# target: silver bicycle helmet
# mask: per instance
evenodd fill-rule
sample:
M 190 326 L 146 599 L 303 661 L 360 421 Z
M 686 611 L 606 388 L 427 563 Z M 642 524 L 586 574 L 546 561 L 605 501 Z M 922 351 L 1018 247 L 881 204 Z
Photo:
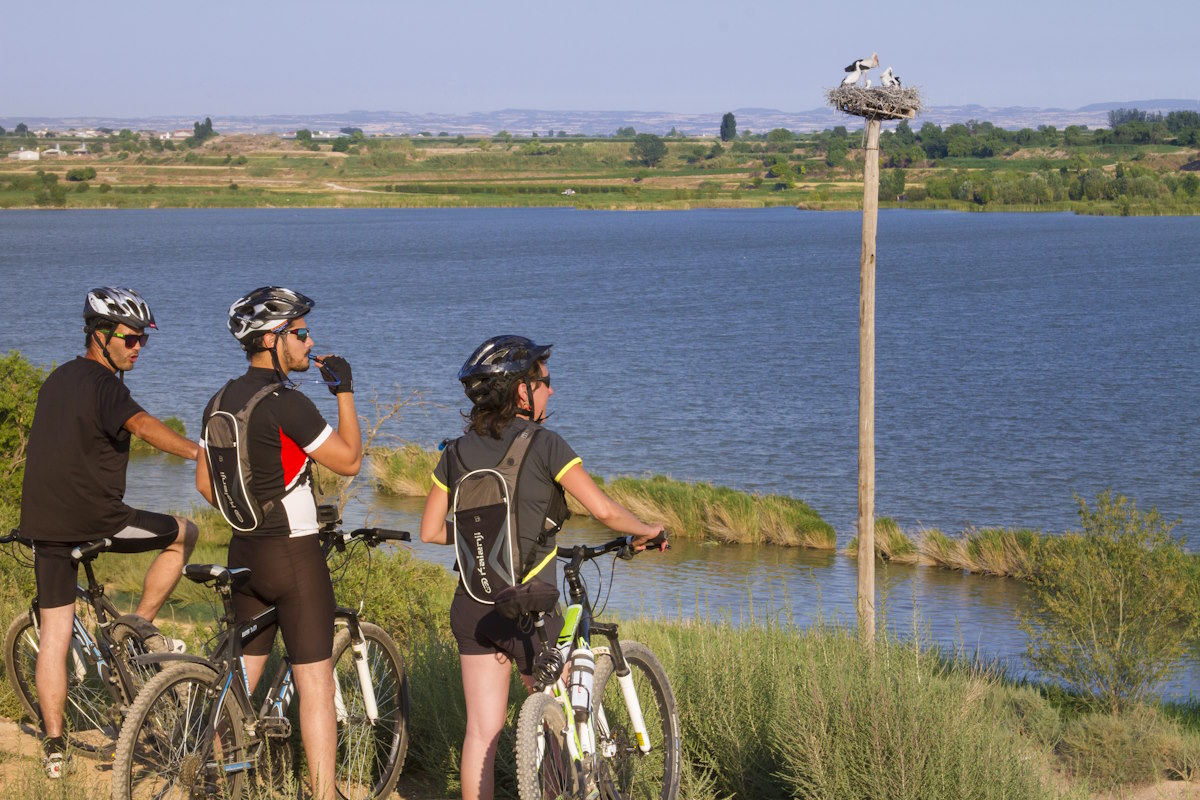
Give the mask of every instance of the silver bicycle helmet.
M 229 310 L 228 327 L 232 334 L 244 345 L 255 335 L 266 333 L 293 319 L 307 315 L 315 305 L 314 301 L 302 294 L 282 287 L 269 286 L 258 288 L 233 303 Z
M 85 323 L 85 330 L 94 330 L 99 322 L 106 321 L 123 324 L 136 329 L 157 329 L 154 316 L 145 300 L 137 293 L 132 290 L 121 287 L 99 287 L 88 292 L 85 301 L 83 316 Z

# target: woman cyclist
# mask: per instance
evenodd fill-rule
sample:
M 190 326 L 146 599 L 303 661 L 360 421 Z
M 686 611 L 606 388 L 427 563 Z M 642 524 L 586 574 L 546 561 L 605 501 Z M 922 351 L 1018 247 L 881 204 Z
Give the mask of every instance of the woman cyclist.
M 518 438 L 528 435 L 514 496 L 520 553 L 512 555 L 520 579 L 541 581 L 557 587 L 554 534 L 567 514 L 563 489 L 577 499 L 595 519 L 613 530 L 635 536 L 635 545 L 660 534 L 663 526 L 644 524 L 603 492 L 581 465 L 581 459 L 559 435 L 542 427 L 548 401 L 554 394 L 547 365 L 552 345 L 538 345 L 523 336 L 492 337 L 477 348 L 458 373 L 472 405 L 464 435 L 445 448 L 436 467 L 421 524 L 421 541 L 443 544 L 453 543 L 453 528 L 447 517 L 457 480 L 469 471 L 498 467 Z M 511 665 L 514 661 L 527 685 L 532 686 L 533 657 L 541 645 L 532 629 L 523 630 L 519 622 L 505 619 L 492 604 L 477 599 L 480 595 L 460 568 L 460 580 L 451 608 L 451 627 L 458 644 L 468 719 L 460 765 L 463 800 L 491 800 L 494 788 L 493 767 L 498 738 L 505 721 Z M 556 637 L 563 621 L 556 613 L 546 617 L 547 633 Z

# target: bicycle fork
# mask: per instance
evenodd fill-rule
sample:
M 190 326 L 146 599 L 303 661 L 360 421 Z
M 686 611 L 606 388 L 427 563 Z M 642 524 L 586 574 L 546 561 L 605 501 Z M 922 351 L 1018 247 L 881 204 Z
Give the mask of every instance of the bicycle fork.
M 377 703 L 367 656 L 367 646 L 366 639 L 359 633 L 355 637 L 355 631 L 351 630 L 351 648 L 354 664 L 362 694 L 364 709 L 367 718 L 372 725 L 377 722 L 379 715 Z M 334 668 L 334 685 L 336 716 L 340 723 L 346 721 L 350 715 L 345 703 L 341 689 L 340 682 L 337 678 L 335 663 Z
M 617 679 L 639 750 L 643 753 L 649 753 L 651 748 L 649 735 L 634 682 L 633 673 L 624 657 L 614 630 L 610 640 L 610 655 L 614 663 L 614 674 Z M 595 713 L 600 718 L 601 730 L 606 732 L 610 730 L 604 712 L 601 699 L 597 700 Z

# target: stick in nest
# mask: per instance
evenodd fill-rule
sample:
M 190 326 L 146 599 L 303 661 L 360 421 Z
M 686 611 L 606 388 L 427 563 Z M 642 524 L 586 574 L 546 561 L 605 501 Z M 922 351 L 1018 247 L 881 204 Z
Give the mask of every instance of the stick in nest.
M 827 100 L 831 106 L 844 113 L 871 119 L 911 119 L 922 107 L 919 91 L 914 87 L 879 87 L 867 89 L 856 86 L 840 86 L 826 91 Z

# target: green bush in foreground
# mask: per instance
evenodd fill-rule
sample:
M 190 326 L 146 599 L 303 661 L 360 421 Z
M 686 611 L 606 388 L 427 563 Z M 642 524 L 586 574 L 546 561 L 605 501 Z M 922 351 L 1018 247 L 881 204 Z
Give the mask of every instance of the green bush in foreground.
M 1023 616 L 1021 627 L 1029 637 L 1026 655 L 1033 666 L 1096 706 L 1117 714 L 1142 702 L 1159 683 L 1178 670 L 1200 628 L 1200 592 L 1188 557 L 1170 532 L 1175 523 L 1165 523 L 1156 510 L 1140 512 L 1133 501 L 1106 491 L 1098 495 L 1094 509 L 1077 497 L 1083 531 L 1044 541 L 1034 561 L 1035 610 Z
M 45 370 L 34 366 L 17 351 L 13 350 L 0 359 L 0 527 L 5 532 L 17 523 L 25 460 L 25 450 L 32 424 L 37 396 L 46 375 Z

